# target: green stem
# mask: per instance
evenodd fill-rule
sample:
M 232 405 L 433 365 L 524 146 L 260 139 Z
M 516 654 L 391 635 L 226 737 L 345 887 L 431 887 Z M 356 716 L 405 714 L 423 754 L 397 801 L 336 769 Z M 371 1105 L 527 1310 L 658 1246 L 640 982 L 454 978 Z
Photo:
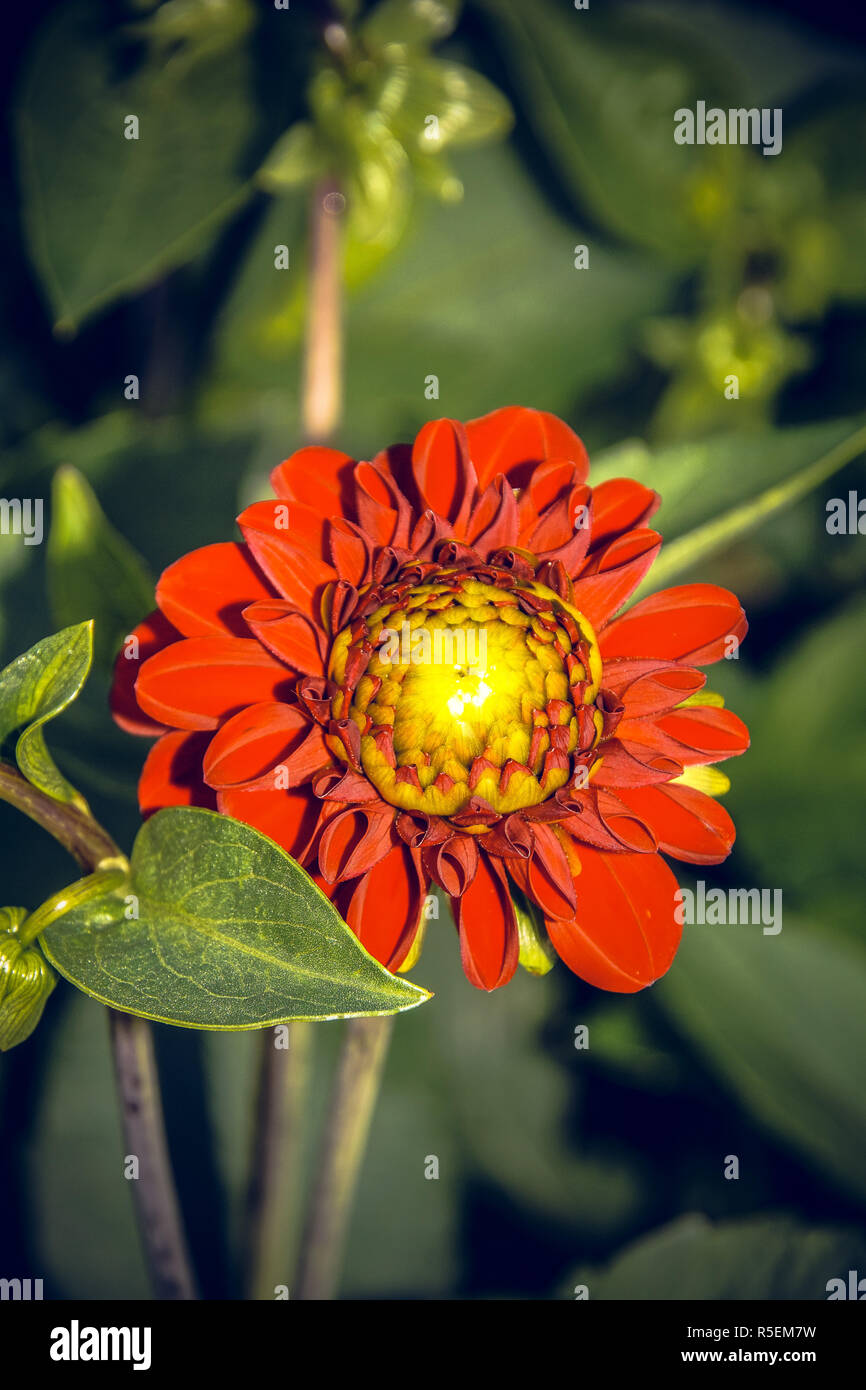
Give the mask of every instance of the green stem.
M 310 278 L 306 327 L 302 408 L 303 430 L 308 443 L 321 443 L 333 433 L 340 415 L 342 390 L 341 278 L 340 267 L 341 215 L 344 203 L 337 181 L 331 177 L 318 182 L 313 194 L 310 217 Z
M 290 1285 L 293 1253 L 298 1232 L 296 1216 L 301 1154 L 301 1118 L 305 1103 L 314 1029 L 308 1022 L 289 1025 L 289 1048 L 278 1048 L 274 1030 L 264 1030 L 261 1036 L 261 1057 L 253 1155 L 247 1201 L 247 1297 L 257 1300 L 273 1300 L 278 1285 Z
M 333 1298 L 340 1272 L 353 1199 L 382 1077 L 393 1025 L 392 1016 L 348 1019 L 324 1137 L 317 1176 L 302 1243 L 294 1294 L 300 1300 L 324 1300 Z
M 109 834 L 86 812 L 76 804 L 57 801 L 28 782 L 17 769 L 5 762 L 0 762 L 0 799 L 20 810 L 52 835 L 85 868 L 95 870 L 112 863 L 126 864 L 125 858 Z
M 103 869 L 89 875 L 52 896 L 26 918 L 20 929 L 19 938 L 23 945 L 29 945 L 43 930 L 81 904 L 118 887 L 128 880 L 128 872 L 119 866 L 115 868 Z

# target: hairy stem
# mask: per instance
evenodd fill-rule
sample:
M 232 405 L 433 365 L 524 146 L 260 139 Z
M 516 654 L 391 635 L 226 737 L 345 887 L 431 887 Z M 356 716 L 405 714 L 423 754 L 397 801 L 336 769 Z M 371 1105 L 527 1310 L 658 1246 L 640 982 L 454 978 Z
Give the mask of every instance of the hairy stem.
M 147 1021 L 109 1009 L 110 1033 L 125 1139 L 125 1152 L 139 1160 L 139 1177 L 132 1184 L 139 1226 L 156 1297 L 167 1299 L 189 1299 L 197 1297 L 169 1160 L 151 1026 Z M 11 765 L 0 761 L 0 799 L 18 809 L 52 835 L 91 876 L 48 900 L 24 924 L 24 931 L 42 930 L 78 900 L 112 886 L 128 868 L 128 862 L 108 832 L 77 804 L 59 802 L 32 785 Z
M 392 1016 L 350 1019 L 346 1023 L 346 1032 L 330 1106 L 317 1175 L 301 1247 L 299 1266 L 294 1292 L 296 1299 L 321 1300 L 333 1298 L 342 1263 L 352 1204 L 383 1072 L 393 1025 Z
M 251 1177 L 247 1197 L 247 1297 L 259 1300 L 273 1299 L 278 1285 L 290 1286 L 294 1248 L 298 1233 L 296 1217 L 300 1167 L 301 1118 L 305 1104 L 312 1042 L 312 1024 L 295 1022 L 289 1026 L 289 1048 L 278 1047 L 274 1029 L 261 1033 L 261 1057 Z

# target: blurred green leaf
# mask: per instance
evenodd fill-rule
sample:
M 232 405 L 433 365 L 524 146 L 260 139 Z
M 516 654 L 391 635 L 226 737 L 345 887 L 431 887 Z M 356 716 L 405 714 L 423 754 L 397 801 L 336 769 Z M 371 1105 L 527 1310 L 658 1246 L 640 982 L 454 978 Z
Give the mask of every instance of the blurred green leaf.
M 866 1175 L 861 1158 L 866 1144 L 866 1096 L 862 1083 L 862 1060 L 866 1052 L 866 954 L 844 940 L 796 926 L 786 912 L 782 932 L 766 936 L 758 925 L 694 925 L 686 927 L 683 943 L 670 973 L 654 987 L 653 997 L 760 1124 L 788 1142 L 836 1182 L 862 1200 L 866 1197 Z M 785 874 L 785 862 L 777 862 L 773 874 Z
M 190 61 L 146 64 L 126 80 L 117 79 L 114 53 L 103 35 L 100 8 L 88 2 L 62 6 L 44 23 L 27 65 L 17 111 L 17 136 L 27 242 L 60 331 L 73 332 L 87 316 L 119 297 L 144 287 L 200 250 L 223 220 L 238 207 L 248 190 L 238 170 L 253 125 L 243 47 Z M 132 115 L 139 121 L 139 138 L 125 138 L 126 121 Z
M 361 31 L 363 40 L 369 47 L 382 48 L 390 45 L 425 46 L 447 37 L 454 28 L 459 8 L 459 0 L 381 0 L 364 21 Z
M 53 482 L 51 527 L 47 547 L 47 581 L 55 621 L 68 624 L 90 618 L 95 620 L 95 655 L 98 662 L 109 664 L 126 636 L 154 607 L 154 586 L 143 560 L 108 522 L 91 487 L 81 473 L 69 465 L 58 470 Z
M 592 479 L 594 486 L 610 477 L 629 476 L 659 491 L 663 502 L 652 523 L 665 537 L 665 547 L 638 593 L 642 595 L 665 586 L 676 576 L 747 533 L 821 484 L 866 448 L 866 428 L 858 418 L 784 429 L 727 435 L 651 450 L 638 441 L 599 454 L 593 462 Z
M 866 1256 L 866 1245 L 858 1232 L 841 1228 L 813 1228 L 784 1217 L 758 1217 L 713 1224 L 701 1215 L 687 1215 L 639 1239 L 601 1270 L 585 1268 L 575 1272 L 562 1291 L 566 1297 L 572 1296 L 575 1286 L 586 1285 L 590 1300 L 826 1300 L 828 1283 L 832 1278 L 847 1278 L 849 1268 L 862 1268 Z M 708 1343 L 694 1343 L 699 1351 Z M 725 1342 L 711 1345 L 727 1349 Z
M 67 913 L 57 925 L 45 929 L 40 939 L 51 963 L 78 988 L 117 1009 L 185 1027 L 237 1030 L 262 1027 L 295 1018 L 322 1018 L 395 1013 L 428 1000 L 427 991 L 389 973 L 367 953 L 308 875 L 275 844 L 246 825 L 208 810 L 173 807 L 160 811 L 142 825 L 132 853 L 130 884 Z
M 722 100 L 726 73 L 698 36 L 673 24 L 643 22 L 641 6 L 617 7 L 615 14 L 590 17 L 547 0 L 535 0 L 530 10 L 518 0 L 483 0 L 493 19 L 491 32 L 511 76 L 521 94 L 526 117 L 537 132 L 567 189 L 611 230 L 631 242 L 652 248 L 663 260 L 686 264 L 700 258 L 712 237 L 723 235 L 735 200 L 733 189 L 743 153 L 738 147 L 707 147 L 677 145 L 673 138 L 673 114 L 679 107 L 694 107 L 696 99 Z
M 574 269 L 574 245 L 586 238 L 549 211 L 510 150 L 462 151 L 454 164 L 465 186 L 464 202 L 443 207 L 427 201 L 417 209 L 410 229 L 398 252 L 350 298 L 347 311 L 346 405 L 340 443 L 358 457 L 414 432 L 429 418 L 445 414 L 468 419 L 515 400 L 572 416 L 576 403 L 622 368 L 628 358 L 637 322 L 663 304 L 672 280 L 664 271 L 631 253 L 612 254 L 593 244 L 590 273 Z M 286 453 L 300 436 L 296 397 L 286 397 L 285 383 L 298 378 L 303 299 L 299 287 L 304 270 L 274 271 L 273 244 L 302 236 L 301 200 L 286 198 L 274 203 L 218 326 L 218 361 L 207 399 L 209 418 L 237 424 L 240 406 L 260 411 L 266 392 L 277 392 Z M 425 395 L 430 375 L 438 377 L 438 398 Z
M 748 679 L 731 668 L 731 700 L 748 722 L 753 740 L 748 756 L 737 762 L 729 808 L 737 823 L 743 851 L 766 883 L 774 877 L 783 882 L 796 907 L 817 924 L 830 923 L 847 927 L 858 940 L 862 938 L 863 908 L 863 855 L 861 826 L 866 816 L 866 684 L 863 679 L 863 653 L 866 648 L 866 604 L 861 598 L 799 638 L 767 677 Z M 810 700 L 814 700 L 814 730 L 804 739 Z
M 0 743 L 15 730 L 21 730 L 16 743 L 15 754 L 21 772 L 36 787 L 58 800 L 65 801 L 80 800 L 78 794 L 57 769 L 46 747 L 43 726 L 60 713 L 76 698 L 88 676 L 92 659 L 92 621 L 87 621 L 64 629 L 42 640 L 0 672 Z

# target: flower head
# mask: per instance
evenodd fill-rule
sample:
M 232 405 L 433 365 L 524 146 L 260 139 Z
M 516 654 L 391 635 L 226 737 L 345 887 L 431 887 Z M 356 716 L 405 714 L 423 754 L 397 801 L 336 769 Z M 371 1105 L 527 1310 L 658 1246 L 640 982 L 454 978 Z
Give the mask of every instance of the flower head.
M 696 864 L 720 863 L 733 846 L 734 825 L 713 795 L 728 783 L 711 765 L 746 750 L 749 735 L 740 720 L 705 691 L 701 666 L 732 652 L 748 627 L 738 599 L 717 586 L 696 584 L 666 590 L 619 612 L 655 560 L 662 538 L 645 524 L 661 500 L 652 490 L 625 478 L 588 486 L 588 458 L 579 437 L 552 414 L 514 406 L 464 424 L 445 419 L 424 426 L 412 447 L 392 447 L 367 463 L 325 447 L 301 448 L 271 474 L 276 500 L 254 503 L 238 519 L 245 542 L 208 545 L 168 567 L 156 588 L 158 606 L 118 657 L 112 701 L 117 722 L 133 732 L 158 736 L 139 782 L 142 812 L 177 804 L 208 805 L 257 827 L 291 853 L 329 894 L 367 949 L 392 970 L 409 968 L 420 947 L 424 899 L 434 883 L 451 897 L 467 978 L 488 991 L 509 981 L 519 961 L 541 972 L 554 952 L 578 975 L 601 988 L 634 992 L 665 973 L 679 943 L 674 878 L 661 853 Z

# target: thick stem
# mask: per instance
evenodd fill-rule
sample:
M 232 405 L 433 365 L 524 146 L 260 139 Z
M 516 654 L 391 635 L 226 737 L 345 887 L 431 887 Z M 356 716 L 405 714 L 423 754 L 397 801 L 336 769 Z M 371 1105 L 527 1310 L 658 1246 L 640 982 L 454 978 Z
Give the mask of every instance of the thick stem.
M 268 1029 L 261 1034 L 261 1058 L 250 1181 L 247 1199 L 247 1297 L 259 1300 L 274 1299 L 277 1286 L 290 1286 L 297 1231 L 297 1197 L 300 1184 L 301 1119 L 306 1097 L 312 1038 L 312 1024 L 296 1022 L 289 1027 L 287 1048 L 279 1048 L 274 1030 Z
M 303 432 L 309 443 L 320 443 L 331 435 L 339 420 L 342 396 L 341 292 L 340 255 L 340 222 L 345 203 L 336 181 L 328 177 L 318 183 L 313 194 L 310 216 L 310 278 L 306 327 L 302 411 Z
M 126 863 L 120 850 L 111 837 L 92 817 L 75 804 L 59 802 L 32 785 L 10 764 L 0 761 L 0 799 L 15 807 L 37 823 L 56 839 L 85 868 L 94 871 L 112 861 Z
M 140 1230 L 156 1296 L 165 1299 L 189 1299 L 197 1297 L 168 1156 L 158 1076 L 150 1024 L 139 1018 L 109 1009 L 110 1031 L 127 1153 L 139 1159 L 139 1176 L 133 1187 Z M 33 786 L 11 765 L 0 762 L 0 798 L 24 813 L 54 837 L 92 876 L 46 902 L 23 926 L 42 928 L 66 911 L 71 901 L 115 882 L 115 869 L 128 870 L 127 860 L 106 830 L 76 804 L 58 802 Z
M 392 1016 L 349 1019 L 329 1111 L 317 1175 L 302 1243 L 294 1296 L 302 1300 L 323 1300 L 333 1298 L 342 1263 L 352 1204 L 383 1072 L 393 1025 Z
M 137 1218 L 156 1298 L 167 1300 L 193 1300 L 197 1295 L 168 1153 L 151 1026 L 145 1020 L 110 1009 L 109 1018 L 116 1077 L 121 1106 L 126 1160 L 133 1155 L 138 1161 L 138 1172 L 134 1182 Z

